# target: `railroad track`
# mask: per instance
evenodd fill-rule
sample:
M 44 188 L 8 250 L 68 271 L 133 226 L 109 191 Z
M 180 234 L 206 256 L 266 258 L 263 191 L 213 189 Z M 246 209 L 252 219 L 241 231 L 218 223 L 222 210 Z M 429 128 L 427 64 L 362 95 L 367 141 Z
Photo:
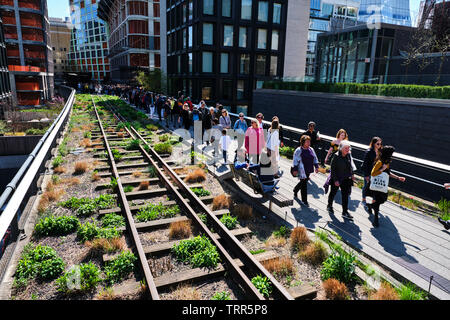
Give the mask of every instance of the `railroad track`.
M 243 290 L 249 299 L 265 300 L 266 299 L 251 282 L 252 277 L 259 275 L 267 277 L 272 284 L 273 290 L 272 295 L 273 299 L 294 300 L 292 296 L 261 264 L 264 258 L 255 257 L 243 246 L 237 238 L 239 232 L 228 230 L 220 221 L 218 217 L 222 212 L 213 212 L 201 198 L 196 195 L 167 162 L 152 147 L 134 127 L 124 127 L 125 131 L 122 138 L 109 138 L 104 128 L 93 98 L 92 99 L 97 119 L 112 172 L 99 173 L 105 176 L 109 175 L 117 180 L 118 201 L 120 208 L 107 209 L 100 213 L 121 212 L 126 216 L 128 230 L 137 253 L 151 299 L 155 300 L 159 299 L 158 289 L 178 283 L 198 280 L 212 274 L 220 274 L 226 271 L 232 275 L 233 279 Z M 138 232 L 153 227 L 167 225 L 174 221 L 189 219 L 212 243 L 217 249 L 223 263 L 213 270 L 194 270 L 168 280 L 165 276 L 153 277 L 147 258 L 148 255 L 169 251 L 176 241 L 169 242 L 158 246 L 144 247 Z M 132 213 L 142 208 L 138 205 L 130 205 L 128 200 L 146 198 L 163 194 L 171 194 L 176 201 L 168 201 L 164 204 L 179 204 L 181 211 L 187 216 L 153 221 L 143 223 L 135 223 Z M 130 138 L 140 140 L 139 151 L 143 157 L 138 156 L 133 158 L 145 160 L 142 164 L 128 165 L 121 166 L 116 163 L 110 144 L 111 139 L 118 141 Z M 121 174 L 126 173 L 130 174 L 136 168 L 154 166 L 157 178 L 149 179 L 149 183 L 160 183 L 165 187 L 149 190 L 130 192 L 125 192 L 123 184 L 139 183 L 140 180 L 122 183 Z M 100 96 L 109 108 L 117 121 L 126 121 L 116 110 L 114 106 Z M 199 217 L 199 213 L 206 214 L 214 233 L 207 226 Z M 127 170 L 119 173 L 119 168 Z

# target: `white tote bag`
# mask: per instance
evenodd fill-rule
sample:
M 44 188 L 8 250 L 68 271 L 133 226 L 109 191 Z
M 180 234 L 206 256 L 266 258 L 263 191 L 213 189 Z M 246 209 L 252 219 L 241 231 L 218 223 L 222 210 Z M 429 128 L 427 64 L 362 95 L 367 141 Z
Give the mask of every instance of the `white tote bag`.
M 370 185 L 369 189 L 373 191 L 379 191 L 377 192 L 388 193 L 389 175 L 384 172 L 379 175 L 375 176 L 371 176 Z

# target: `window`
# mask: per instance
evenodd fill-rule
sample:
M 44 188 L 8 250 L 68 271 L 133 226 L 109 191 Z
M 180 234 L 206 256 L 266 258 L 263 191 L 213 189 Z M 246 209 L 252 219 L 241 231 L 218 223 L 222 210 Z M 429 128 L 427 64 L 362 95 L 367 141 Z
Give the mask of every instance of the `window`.
M 213 15 L 214 13 L 214 0 L 203 0 L 203 12 L 204 14 Z
M 256 89 L 262 89 L 263 87 L 263 85 L 264 81 L 258 80 L 256 82 Z
M 202 55 L 202 72 L 212 72 L 213 62 L 213 53 L 211 52 L 203 52 Z
M 188 46 L 189 48 L 192 47 L 193 43 L 193 28 L 194 27 L 190 26 L 188 28 Z
M 277 74 L 277 68 L 278 66 L 277 59 L 278 61 L 277 56 L 271 56 L 270 63 L 270 75 L 272 76 L 276 76 Z
M 244 80 L 238 80 L 237 83 L 237 98 L 238 100 L 243 99 L 244 99 Z
M 231 17 L 231 0 L 222 0 L 222 16 L 227 17 Z
M 250 60 L 250 55 L 248 54 L 241 54 L 240 57 L 240 74 L 249 74 Z
M 188 19 L 191 20 L 193 19 L 193 1 L 191 0 L 189 1 L 188 10 Z
M 280 33 L 276 30 L 274 30 L 273 29 L 272 34 L 271 49 L 274 50 L 278 50 L 279 34 Z
M 252 0 L 241 0 L 241 19 L 246 20 L 251 20 L 252 6 Z
M 182 32 L 183 38 L 182 36 L 183 45 L 183 49 L 186 48 L 187 44 L 187 30 L 185 29 L 184 28 Z
M 212 98 L 213 90 L 212 92 L 213 81 L 209 80 L 204 80 L 202 86 L 202 99 L 205 100 L 209 100 Z
M 232 88 L 233 88 L 232 84 L 232 80 L 225 80 L 224 78 L 223 83 L 223 89 L 222 93 L 223 99 L 228 100 L 232 100 Z
M 282 5 L 278 3 L 274 3 L 273 14 L 273 23 L 281 24 L 281 7 Z
M 257 48 L 260 49 L 266 49 L 267 45 L 267 30 L 265 29 L 258 29 L 258 39 Z
M 229 59 L 229 54 L 227 53 L 221 53 L 220 70 L 221 73 L 228 73 L 229 71 L 228 65 Z
M 259 1 L 258 10 L 258 21 L 267 22 L 268 20 L 268 2 L 266 1 Z
M 259 75 L 265 75 L 266 61 L 266 56 L 264 55 L 257 55 L 256 58 L 256 74 Z
M 204 23 L 203 26 L 203 44 L 212 45 L 213 43 L 213 24 L 209 23 Z
M 223 46 L 233 46 L 233 26 L 225 25 L 224 28 L 224 37 Z
M 247 47 L 247 28 L 245 27 L 240 27 L 239 30 L 239 47 Z

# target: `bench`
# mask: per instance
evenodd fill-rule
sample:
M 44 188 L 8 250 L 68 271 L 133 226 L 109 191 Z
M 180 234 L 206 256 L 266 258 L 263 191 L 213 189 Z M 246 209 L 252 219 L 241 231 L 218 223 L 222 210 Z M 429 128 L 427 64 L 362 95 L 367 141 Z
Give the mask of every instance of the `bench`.
M 280 193 L 274 188 L 267 188 L 261 181 L 256 174 L 246 169 L 235 170 L 234 164 L 229 164 L 230 169 L 235 179 L 242 182 L 252 188 L 256 194 L 261 194 L 265 198 L 269 200 L 269 213 L 272 209 L 272 203 L 274 203 L 281 208 L 287 207 L 293 205 L 293 199 L 288 198 L 284 195 Z M 268 191 L 264 191 L 268 189 Z

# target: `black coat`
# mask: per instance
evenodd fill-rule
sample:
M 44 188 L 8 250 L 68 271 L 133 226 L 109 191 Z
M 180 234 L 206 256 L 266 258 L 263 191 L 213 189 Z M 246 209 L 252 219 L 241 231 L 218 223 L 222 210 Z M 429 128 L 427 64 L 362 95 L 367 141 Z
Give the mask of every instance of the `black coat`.
M 372 148 L 368 149 L 367 149 L 365 153 L 363 163 L 361 168 L 364 174 L 364 177 L 370 176 L 371 174 L 372 169 L 375 164 L 376 154 L 375 150 Z
M 352 176 L 351 156 L 349 152 L 344 158 L 340 150 L 333 158 L 331 162 L 331 179 L 333 182 L 338 181 L 341 183 L 346 179 L 347 179 Z

